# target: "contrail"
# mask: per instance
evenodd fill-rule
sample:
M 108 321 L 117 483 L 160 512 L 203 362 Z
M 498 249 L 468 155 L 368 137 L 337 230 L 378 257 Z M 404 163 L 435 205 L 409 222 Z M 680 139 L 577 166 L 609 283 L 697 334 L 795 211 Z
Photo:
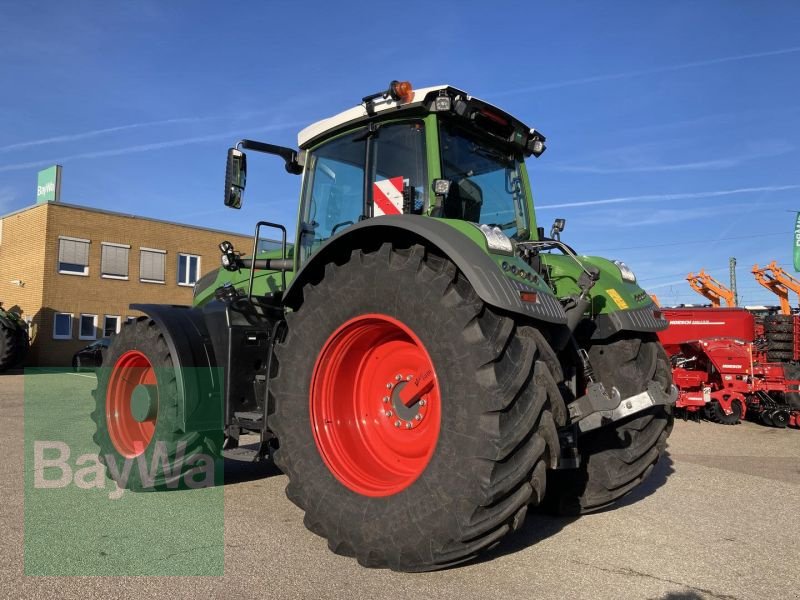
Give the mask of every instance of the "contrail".
M 188 138 L 132 146 L 120 148 L 82 153 L 56 158 L 0 166 L 0 172 L 20 170 L 44 166 L 76 160 L 129 154 L 180 146 L 221 139 L 230 139 L 242 135 L 258 132 L 272 131 L 299 127 L 308 124 L 305 122 L 289 122 L 253 128 L 243 131 L 228 132 Z
M 181 123 L 185 123 L 196 122 L 211 119 L 215 117 L 190 117 L 186 118 L 178 118 L 140 123 L 97 129 L 79 133 L 62 135 L 31 141 L 17 143 L 0 147 L 0 152 L 4 152 L 41 145 L 53 143 L 69 142 L 99 136 L 110 133 L 154 126 Z
M 645 201 L 679 200 L 717 197 L 738 194 L 764 192 L 775 192 L 800 189 L 800 184 L 790 184 L 792 185 L 755 187 L 703 192 L 662 194 L 656 194 L 632 196 L 627 196 L 603 199 L 540 205 L 536 206 L 537 210 L 573 207 L 577 207 Z
M 208 116 L 204 117 L 186 117 L 144 122 L 98 129 L 77 133 L 60 135 L 42 139 L 16 143 L 4 146 L 0 146 L 0 153 L 15 150 L 47 144 L 69 142 L 100 136 L 111 133 L 155 126 L 186 123 L 195 123 L 222 119 L 228 117 L 218 116 Z M 250 111 L 244 115 L 240 114 L 237 116 L 252 116 L 265 113 L 268 111 Z
M 598 82 L 635 77 L 652 74 L 675 71 L 744 60 L 784 55 L 800 52 L 800 46 L 782 49 L 724 57 L 653 68 L 613 74 L 609 74 L 559 81 L 492 93 L 491 97 L 497 97 L 535 91 L 541 91 Z

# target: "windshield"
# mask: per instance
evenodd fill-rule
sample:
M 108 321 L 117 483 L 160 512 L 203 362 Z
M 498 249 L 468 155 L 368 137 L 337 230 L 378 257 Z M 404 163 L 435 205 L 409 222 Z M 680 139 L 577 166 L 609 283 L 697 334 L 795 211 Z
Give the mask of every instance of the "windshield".
M 443 203 L 442 216 L 500 227 L 507 236 L 519 239 L 527 238 L 528 232 L 527 204 L 520 174 L 521 162 L 511 153 L 497 145 L 484 140 L 451 122 L 442 121 L 439 127 L 442 177 L 451 181 L 450 190 Z

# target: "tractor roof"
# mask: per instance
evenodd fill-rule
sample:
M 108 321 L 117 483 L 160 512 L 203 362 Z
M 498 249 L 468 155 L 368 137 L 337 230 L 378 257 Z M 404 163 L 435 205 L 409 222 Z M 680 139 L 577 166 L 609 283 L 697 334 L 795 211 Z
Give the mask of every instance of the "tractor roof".
M 439 85 L 413 90 L 413 97 L 405 102 L 394 100 L 389 96 L 385 98 L 379 98 L 372 102 L 369 112 L 367 108 L 367 104 L 363 102 L 356 106 L 325 119 L 316 122 L 301 130 L 298 135 L 298 144 L 300 148 L 308 148 L 315 141 L 330 131 L 337 130 L 350 123 L 390 111 L 422 106 L 430 94 L 448 89 L 451 94 L 462 95 L 467 99 L 472 99 L 467 93 L 448 85 Z M 506 114 L 503 110 L 493 106 L 486 102 L 481 100 L 482 103 L 501 113 Z

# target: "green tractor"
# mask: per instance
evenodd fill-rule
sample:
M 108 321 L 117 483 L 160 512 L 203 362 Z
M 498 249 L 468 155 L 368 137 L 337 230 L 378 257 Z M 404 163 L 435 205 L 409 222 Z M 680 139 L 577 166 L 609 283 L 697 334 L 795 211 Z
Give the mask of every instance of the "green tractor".
M 579 255 L 559 238 L 565 222 L 557 219 L 548 236 L 536 223 L 526 159 L 543 153 L 545 137 L 502 110 L 447 85 L 415 90 L 406 82 L 392 82 L 388 90 L 364 97 L 358 106 L 301 130 L 298 150 L 244 139 L 228 152 L 224 204 L 241 207 L 247 171 L 245 151 L 278 155 L 289 173 L 303 176 L 294 243 L 288 243 L 284 225 L 259 221 L 249 258 L 226 241 L 220 244 L 222 267 L 197 281 L 193 307 L 133 305 L 146 316 L 126 326 L 111 344 L 96 396 L 97 441 L 108 462 L 154 457 L 158 444 L 171 457 L 214 453 L 250 461 L 272 459 L 288 477 L 287 496 L 305 512 L 305 526 L 326 539 L 332 551 L 356 558 L 361 565 L 407 571 L 431 570 L 468 561 L 522 525 L 529 506 L 576 513 L 603 508 L 641 484 L 664 452 L 676 396 L 668 360 L 655 334 L 668 324 L 623 262 Z M 174 487 L 184 471 L 176 469 L 149 481 L 133 475 L 123 482 L 130 489 Z M 281 240 L 270 243 L 261 233 L 273 229 Z
M 5 371 L 17 365 L 21 364 L 27 354 L 29 347 L 28 327 L 24 320 L 16 313 L 12 311 L 6 311 L 2 306 L 2 302 L 0 302 L 0 372 Z

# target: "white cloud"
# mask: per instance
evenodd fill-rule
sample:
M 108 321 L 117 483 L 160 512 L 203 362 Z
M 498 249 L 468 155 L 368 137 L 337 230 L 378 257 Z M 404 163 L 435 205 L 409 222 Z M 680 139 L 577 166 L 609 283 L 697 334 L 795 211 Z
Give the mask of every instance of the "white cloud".
M 492 93 L 492 97 L 506 96 L 535 91 L 541 91 L 604 81 L 629 78 L 658 73 L 676 71 L 745 60 L 790 54 L 800 52 L 800 47 L 790 47 L 776 50 L 730 56 L 665 66 L 648 69 L 637 70 L 613 74 L 606 74 L 541 84 Z
M 0 172 L 28 169 L 76 160 L 122 155 L 150 151 L 223 139 L 232 139 L 239 136 L 259 132 L 272 131 L 299 127 L 306 124 L 305 122 L 286 122 L 262 127 L 250 128 L 246 131 L 232 131 L 201 136 L 124 147 L 113 149 L 80 153 L 61 157 L 0 166 Z
M 588 206 L 635 202 L 682 200 L 720 197 L 738 194 L 766 192 L 776 192 L 800 189 L 800 184 L 792 184 L 790 185 L 754 187 L 702 192 L 658 194 L 639 195 L 580 201 L 571 201 L 553 204 L 537 204 L 536 210 L 543 210 L 560 208 Z
M 679 163 L 667 163 L 643 160 L 643 154 L 650 148 L 657 147 L 663 150 L 664 144 L 643 144 L 620 149 L 614 152 L 601 155 L 603 163 L 597 164 L 561 164 L 549 165 L 545 168 L 555 171 L 598 174 L 667 172 L 723 169 L 731 168 L 760 159 L 784 155 L 795 150 L 794 146 L 782 140 L 766 140 L 750 143 L 739 155 L 713 159 Z

